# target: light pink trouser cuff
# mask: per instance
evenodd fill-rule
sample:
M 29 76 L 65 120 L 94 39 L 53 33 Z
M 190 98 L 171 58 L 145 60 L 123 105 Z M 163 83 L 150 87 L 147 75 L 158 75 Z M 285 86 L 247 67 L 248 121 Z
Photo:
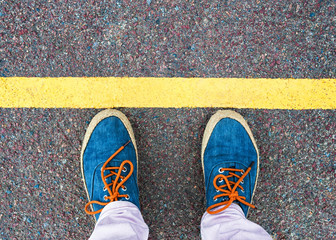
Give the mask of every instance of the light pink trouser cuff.
M 105 239 L 122 240 L 144 240 L 148 239 L 149 229 L 144 221 L 140 211 L 138 207 L 131 202 L 123 201 L 116 201 L 110 203 L 104 207 L 97 222 L 94 230 L 89 240 L 101 240 Z
M 253 239 L 254 240 L 266 240 L 272 239 L 270 236 L 261 226 L 246 219 L 245 215 L 240 206 L 236 204 L 231 204 L 227 209 L 222 212 L 213 215 L 206 212 L 204 214 L 201 221 L 201 231 L 202 239 L 205 240 L 223 239 L 238 240 L 238 239 L 245 240 Z
M 140 211 L 137 206 L 130 202 L 122 201 L 110 202 L 102 211 L 90 239 L 99 240 L 105 239 L 122 240 L 143 240 L 148 239 L 149 229 L 144 221 Z M 201 234 L 203 240 L 242 239 L 256 239 L 260 240 L 267 239 L 271 239 L 270 235 L 260 226 L 246 219 L 242 210 L 237 204 L 232 204 L 226 210 L 218 214 L 213 215 L 206 213 L 203 215 L 201 223 Z

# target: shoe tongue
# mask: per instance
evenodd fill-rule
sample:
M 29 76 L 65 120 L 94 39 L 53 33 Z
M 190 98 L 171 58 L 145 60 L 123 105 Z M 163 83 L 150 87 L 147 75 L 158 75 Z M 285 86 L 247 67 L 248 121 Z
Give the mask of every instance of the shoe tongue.
M 228 167 L 234 169 L 237 168 L 233 165 L 233 166 Z
M 106 167 L 120 167 L 122 162 L 123 162 L 123 160 L 115 159 L 112 160 L 114 161 L 110 161 L 107 165 Z M 116 176 L 117 175 L 113 175 L 113 176 L 106 179 L 107 183 L 111 183 L 112 178 L 114 180 Z M 110 174 L 111 170 L 105 170 L 104 175 Z M 114 171 L 112 172 L 118 173 L 119 169 L 115 169 L 111 171 Z M 121 175 L 123 176 L 124 174 L 122 171 Z M 128 167 L 127 164 L 126 166 Z
M 107 166 L 110 167 L 119 167 L 124 160 L 119 159 L 116 157 L 114 158 L 113 159 L 113 160 L 108 163 Z
M 230 172 L 232 172 L 238 175 L 239 177 L 240 172 L 231 171 L 227 171 L 227 170 L 223 172 L 224 177 L 225 176 L 228 176 Z M 230 181 L 236 183 L 238 180 L 238 178 L 234 176 L 227 179 Z M 229 167 L 225 167 L 225 168 L 236 169 L 238 168 L 234 165 L 230 165 Z M 224 197 L 223 201 L 225 201 L 229 200 L 229 197 Z M 239 204 L 239 201 L 235 200 L 234 203 Z M 223 188 L 227 190 L 228 190 L 228 187 Z M 225 184 L 225 182 L 224 183 L 223 181 L 221 185 Z M 231 184 L 231 187 L 233 187 L 233 184 Z
M 237 182 L 238 180 L 238 178 L 237 177 L 233 177 L 231 178 L 233 182 Z M 233 169 L 236 169 L 236 166 L 232 166 L 229 168 Z M 234 173 L 239 175 L 239 172 L 234 172 Z

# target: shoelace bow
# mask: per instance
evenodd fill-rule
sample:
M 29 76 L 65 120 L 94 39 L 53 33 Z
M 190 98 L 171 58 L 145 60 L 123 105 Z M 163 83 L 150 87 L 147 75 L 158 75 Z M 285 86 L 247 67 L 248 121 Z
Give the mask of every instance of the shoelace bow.
M 129 179 L 133 172 L 134 168 L 132 162 L 128 160 L 124 160 L 119 167 L 107 167 L 107 164 L 119 153 L 131 142 L 130 139 L 127 143 L 122 146 L 112 155 L 111 155 L 108 159 L 104 164 L 101 171 L 101 177 L 103 181 L 104 185 L 104 191 L 107 190 L 109 194 L 109 196 L 105 196 L 104 198 L 105 200 L 109 200 L 109 202 L 102 202 L 94 200 L 93 200 L 89 202 L 85 205 L 85 212 L 88 214 L 93 215 L 102 212 L 102 208 L 96 211 L 91 211 L 88 209 L 91 204 L 97 204 L 102 206 L 106 206 L 108 203 L 119 200 L 117 199 L 120 198 L 129 198 L 129 195 L 125 194 L 120 194 L 118 190 L 119 190 L 120 187 L 125 190 L 126 190 L 126 188 L 123 184 Z M 126 168 L 124 167 L 125 163 L 130 165 L 130 169 L 129 173 L 125 176 L 121 176 L 122 171 L 125 171 Z M 105 180 L 115 175 L 117 175 L 116 176 L 114 180 L 112 179 L 111 183 L 109 185 Z M 106 175 L 104 175 L 105 170 L 106 171 L 110 171 L 110 173 Z M 117 182 L 120 181 L 119 183 Z
M 228 197 L 229 199 L 228 201 L 220 202 L 212 205 L 207 208 L 207 212 L 210 214 L 216 214 L 226 209 L 230 206 L 232 202 L 237 201 L 250 207 L 255 208 L 255 206 L 245 201 L 247 197 L 239 196 L 238 192 L 237 187 L 244 191 L 244 189 L 240 184 L 250 171 L 252 167 L 255 163 L 253 161 L 245 172 L 241 169 L 227 168 L 221 168 L 220 171 L 222 173 L 225 171 L 229 171 L 229 174 L 226 176 L 222 174 L 218 174 L 214 179 L 213 182 L 214 186 L 218 192 L 222 192 L 214 197 L 214 200 L 221 197 Z M 219 178 L 222 183 L 222 179 L 227 184 L 219 186 L 217 185 L 217 181 Z M 229 178 L 231 178 L 234 177 L 238 178 L 237 182 L 229 181 Z M 225 206 L 216 210 L 211 210 L 213 209 L 220 206 L 224 206 L 223 205 Z M 235 173 L 236 172 L 240 172 L 244 174 L 240 176 Z M 223 189 L 226 188 L 228 189 Z

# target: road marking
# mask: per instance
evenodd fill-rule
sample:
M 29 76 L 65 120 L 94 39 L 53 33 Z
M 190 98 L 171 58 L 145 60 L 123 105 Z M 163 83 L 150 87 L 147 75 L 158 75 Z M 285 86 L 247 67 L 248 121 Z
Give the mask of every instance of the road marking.
M 5 108 L 101 108 L 128 107 L 143 108 L 152 107 L 156 108 L 207 107 L 234 108 L 288 109 L 336 109 L 336 79 L 277 79 L 213 78 L 166 78 L 92 77 L 29 78 L 21 77 L 11 77 L 7 78 L 0 78 L 0 107 Z

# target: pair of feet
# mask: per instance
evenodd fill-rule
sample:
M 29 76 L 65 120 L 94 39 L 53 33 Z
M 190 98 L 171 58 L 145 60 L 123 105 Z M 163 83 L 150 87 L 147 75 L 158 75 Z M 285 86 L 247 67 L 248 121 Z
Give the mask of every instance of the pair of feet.
M 140 208 L 137 180 L 138 172 L 138 156 L 135 138 L 131 125 L 126 116 L 119 111 L 110 109 L 100 112 L 93 118 L 86 132 L 83 142 L 81 153 L 81 169 L 85 187 L 89 201 L 84 208 L 87 214 L 94 215 L 97 221 L 104 206 L 113 201 L 130 201 Z M 259 156 L 256 144 L 251 131 L 243 117 L 238 113 L 228 110 L 218 112 L 212 116 L 207 125 L 203 136 L 202 147 L 202 162 L 205 184 L 207 208 L 207 213 L 214 214 L 222 212 L 233 203 L 239 204 L 246 216 L 250 207 L 254 208 L 252 201 L 254 191 L 256 186 L 259 169 Z

